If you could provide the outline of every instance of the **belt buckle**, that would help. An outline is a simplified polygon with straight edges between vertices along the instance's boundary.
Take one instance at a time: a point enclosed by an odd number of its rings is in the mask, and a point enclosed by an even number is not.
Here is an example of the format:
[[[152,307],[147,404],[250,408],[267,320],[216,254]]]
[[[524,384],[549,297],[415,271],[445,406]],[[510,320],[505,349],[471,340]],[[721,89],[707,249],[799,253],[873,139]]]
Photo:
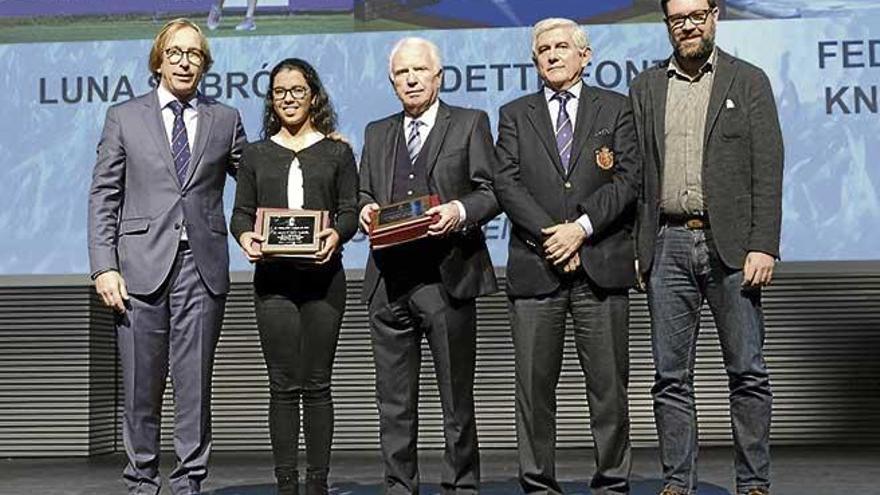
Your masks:
[[[686,227],[691,230],[700,230],[705,229],[706,223],[703,219],[697,218],[691,218],[686,221],[685,224]]]

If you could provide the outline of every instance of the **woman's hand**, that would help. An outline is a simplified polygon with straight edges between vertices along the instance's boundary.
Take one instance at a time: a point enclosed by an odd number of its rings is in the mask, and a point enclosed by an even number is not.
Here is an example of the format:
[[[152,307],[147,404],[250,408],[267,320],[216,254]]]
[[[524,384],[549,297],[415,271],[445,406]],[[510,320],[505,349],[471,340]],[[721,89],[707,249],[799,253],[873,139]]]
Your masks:
[[[316,253],[317,263],[320,264],[326,263],[332,256],[339,246],[340,237],[337,231],[332,228],[327,228],[318,233],[318,238],[323,240],[323,247]]]
[[[264,237],[252,231],[248,231],[241,234],[238,240],[244,254],[251,263],[259,260],[263,257],[260,247],[261,243],[264,241]]]

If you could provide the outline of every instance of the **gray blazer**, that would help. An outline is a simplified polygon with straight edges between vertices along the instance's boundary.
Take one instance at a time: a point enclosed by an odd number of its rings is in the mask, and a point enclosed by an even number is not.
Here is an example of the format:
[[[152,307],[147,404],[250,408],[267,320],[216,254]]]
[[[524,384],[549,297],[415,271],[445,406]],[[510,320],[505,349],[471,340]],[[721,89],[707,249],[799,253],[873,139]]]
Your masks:
[[[226,172],[235,177],[241,150],[247,140],[236,109],[198,95],[198,125],[187,176],[183,184],[179,183],[161,115],[157,93],[152,92],[109,108],[98,148],[89,197],[88,240],[91,274],[111,269],[118,270],[124,278],[130,294],[147,295],[157,290],[169,274],[178,249],[181,227],[185,224],[190,246],[199,272],[212,294],[225,294],[229,289],[227,232],[222,203]]]
[[[769,80],[762,70],[719,49],[715,70],[715,76],[708,109],[704,141],[703,183],[705,200],[716,245],[724,264],[733,269],[742,269],[747,252],[758,251],[779,257],[783,166],[783,141],[775,103]],[[631,84],[630,93],[637,136],[643,161],[642,189],[638,204],[637,246],[640,272],[647,276],[653,261],[654,244],[659,228],[659,202],[665,152],[665,114],[668,79],[667,63],[643,72]]]
[[[427,154],[428,185],[431,193],[439,195],[442,202],[460,200],[466,211],[466,223],[459,231],[451,233],[445,240],[446,251],[439,268],[442,281],[448,292],[458,299],[469,299],[494,292],[497,288],[494,271],[481,227],[500,212],[492,187],[492,175],[494,156],[488,117],[485,112],[446,105],[441,100],[435,125],[431,132],[436,134],[422,152]],[[371,123],[367,126],[360,166],[359,211],[367,204],[374,202],[384,206],[391,203],[392,183],[403,118],[402,112]],[[371,251],[366,270],[362,300],[368,304],[378,284],[380,275]]]

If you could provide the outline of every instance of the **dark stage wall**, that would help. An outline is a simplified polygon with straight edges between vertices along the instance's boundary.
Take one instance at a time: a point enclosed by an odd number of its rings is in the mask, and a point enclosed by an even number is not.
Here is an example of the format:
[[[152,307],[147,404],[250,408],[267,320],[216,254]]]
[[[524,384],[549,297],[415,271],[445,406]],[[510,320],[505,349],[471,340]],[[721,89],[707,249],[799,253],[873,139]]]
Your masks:
[[[98,302],[85,275],[0,277],[0,457],[81,456],[121,451],[121,371],[117,363],[111,315]],[[764,303],[767,325],[766,351],[775,398],[772,444],[847,444],[880,445],[880,262],[780,263],[775,284],[765,291]],[[217,356],[213,402],[215,449],[220,451],[269,450],[266,416],[268,398],[265,371],[253,316],[249,273],[235,273]],[[334,371],[337,449],[375,449],[378,445],[378,425],[373,392],[374,378],[365,307],[358,302],[362,273],[349,272],[349,306],[343,324]],[[476,391],[480,446],[514,448],[513,365],[506,296],[500,293],[480,299]],[[699,344],[696,375],[701,444],[730,444],[726,379],[710,314],[706,310]],[[631,414],[633,443],[639,447],[656,444],[650,395],[652,368],[645,296],[634,295],[631,312]],[[592,443],[582,377],[569,335],[558,393],[558,445],[562,447],[590,447]],[[428,448],[442,448],[440,407],[427,348],[423,354],[421,445]],[[171,448],[172,413],[169,387],[164,410],[163,447]]]

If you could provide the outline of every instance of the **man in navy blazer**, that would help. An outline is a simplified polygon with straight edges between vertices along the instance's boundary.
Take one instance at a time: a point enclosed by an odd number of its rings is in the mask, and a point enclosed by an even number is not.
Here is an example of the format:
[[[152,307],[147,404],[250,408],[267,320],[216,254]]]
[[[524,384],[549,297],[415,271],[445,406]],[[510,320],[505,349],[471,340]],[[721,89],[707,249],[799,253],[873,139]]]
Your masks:
[[[174,443],[178,462],[169,477],[172,493],[179,495],[199,493],[211,445],[210,404],[212,364],[229,287],[227,233],[222,201],[226,173],[234,176],[245,137],[237,110],[201,96],[196,87],[212,61],[208,44],[197,25],[181,18],[167,23],[154,40],[148,64],[158,83],[156,90],[108,109],[90,189],[88,239],[92,279],[103,302],[117,312],[117,337],[124,377],[124,406],[123,439],[129,462],[123,473],[130,494],[154,494],[159,492],[160,412],[167,374],[170,370],[175,400]]]
[[[631,463],[627,398],[629,289],[635,284],[633,226],[639,179],[639,162],[631,113],[624,95],[589,86],[581,78],[592,53],[585,31],[568,19],[544,19],[533,28],[533,59],[544,84],[542,89],[506,104],[500,109],[495,186],[498,201],[512,223],[507,269],[507,281],[516,364],[516,416],[521,486],[526,493],[562,494],[554,468],[556,389],[562,362],[566,315],[571,313],[577,353],[587,382],[590,422],[596,446],[596,473],[591,482],[591,494],[628,493]]]

